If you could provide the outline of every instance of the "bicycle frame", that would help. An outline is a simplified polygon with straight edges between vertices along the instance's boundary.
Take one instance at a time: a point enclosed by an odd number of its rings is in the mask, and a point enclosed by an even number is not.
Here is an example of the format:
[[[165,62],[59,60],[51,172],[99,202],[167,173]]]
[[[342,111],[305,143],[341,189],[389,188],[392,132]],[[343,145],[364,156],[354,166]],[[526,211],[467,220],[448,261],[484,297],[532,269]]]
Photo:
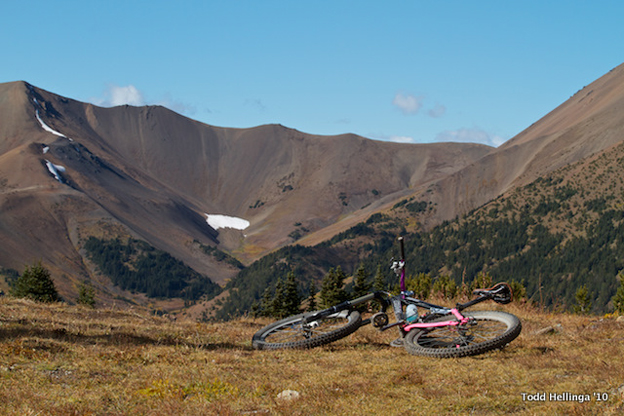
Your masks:
[[[395,296],[383,291],[376,291],[368,294],[359,298],[341,303],[330,308],[308,315],[305,320],[310,322],[351,309],[359,305],[375,300],[381,303],[382,314],[389,306],[400,304],[400,309],[396,308],[394,310],[397,321],[392,324],[385,326],[379,329],[383,331],[399,325],[403,331],[407,332],[413,329],[417,328],[421,329],[438,327],[463,325],[469,322],[469,318],[462,315],[460,311],[468,307],[486,300],[492,299],[486,296],[480,296],[475,299],[463,304],[459,304],[454,308],[450,308],[433,304],[414,298],[408,296],[404,293]],[[405,321],[402,309],[402,305],[408,305],[412,304],[418,307],[428,309],[430,314],[445,315],[453,315],[455,319],[447,321],[435,322],[420,322],[409,324]],[[372,317],[363,321],[362,326],[371,323]]]
[[[440,327],[467,325],[471,319],[461,314],[462,310],[481,302],[492,299],[498,303],[507,303],[511,301],[511,293],[507,284],[499,284],[490,289],[479,289],[475,292],[478,297],[463,304],[457,304],[454,308],[450,308],[429,303],[409,296],[414,293],[406,290],[405,254],[403,239],[399,237],[402,260],[393,262],[392,269],[399,276],[400,294],[395,295],[382,291],[373,292],[356,299],[344,302],[324,310],[308,315],[304,320],[304,325],[322,318],[337,314],[343,311],[352,309],[356,306],[375,300],[381,304],[381,311],[370,318],[363,320],[361,326],[373,323],[381,332],[393,327],[398,326],[403,336],[414,328],[423,330]],[[411,304],[430,311],[426,314],[419,316],[419,322],[407,323],[403,307]],[[396,322],[389,324],[385,311],[389,306],[393,306]],[[428,317],[435,316],[445,316],[452,315],[451,319],[442,321],[430,322],[423,321]],[[376,316],[381,316],[380,321],[376,322]]]
[[[252,339],[252,346],[256,349],[312,348],[333,342],[352,334],[364,325],[371,324],[381,332],[397,326],[402,337],[391,342],[391,347],[403,346],[410,354],[440,358],[461,357],[479,354],[498,348],[502,348],[518,336],[521,330],[521,323],[518,318],[511,314],[498,311],[477,311],[464,315],[461,311],[484,300],[493,300],[498,303],[509,303],[512,298],[511,288],[505,283],[500,283],[488,289],[477,289],[473,291],[476,298],[452,308],[440,306],[411,297],[415,294],[406,290],[405,257],[402,237],[400,239],[402,260],[393,263],[392,268],[399,278],[401,292],[397,295],[382,291],[373,292],[356,299],[350,300],[320,311],[297,314],[285,318],[266,326],[255,333]],[[357,306],[372,301],[380,306],[380,311],[365,319]],[[390,323],[386,311],[391,305],[397,321]],[[420,316],[419,309],[424,307],[427,311]]]

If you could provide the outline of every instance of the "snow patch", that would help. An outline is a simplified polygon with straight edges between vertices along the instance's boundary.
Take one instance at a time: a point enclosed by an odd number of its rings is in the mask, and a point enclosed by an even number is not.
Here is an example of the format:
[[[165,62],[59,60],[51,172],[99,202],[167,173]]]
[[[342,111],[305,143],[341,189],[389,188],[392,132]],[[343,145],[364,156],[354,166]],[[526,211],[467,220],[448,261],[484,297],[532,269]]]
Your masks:
[[[68,137],[59,132],[54,130],[47,125],[41,118],[39,114],[39,110],[37,108],[36,113],[36,117],[43,129],[57,136],[66,138]]]
[[[64,182],[60,174],[66,171],[66,168],[60,165],[56,165],[47,160],[45,160],[46,164],[47,167],[50,172],[55,178],[55,179],[61,183],[65,183]]]
[[[43,149],[43,154],[45,154],[51,149],[47,146],[44,146]]]
[[[235,217],[217,214],[214,215],[210,214],[205,214],[207,218],[207,222],[210,226],[216,230],[220,228],[231,228],[239,230],[243,230],[250,226],[250,222],[244,219],[239,218]]]

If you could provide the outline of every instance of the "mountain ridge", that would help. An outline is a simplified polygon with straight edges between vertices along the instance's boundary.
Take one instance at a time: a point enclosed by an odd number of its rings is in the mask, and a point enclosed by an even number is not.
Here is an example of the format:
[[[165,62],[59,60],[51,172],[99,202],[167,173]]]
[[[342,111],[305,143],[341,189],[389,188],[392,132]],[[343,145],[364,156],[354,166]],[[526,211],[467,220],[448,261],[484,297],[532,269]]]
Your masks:
[[[584,158],[620,142],[624,134],[624,118],[620,116],[624,111],[624,63],[582,89],[555,109],[514,137],[477,161],[454,173],[442,178],[431,187],[426,199],[438,205],[437,213],[427,223],[431,227],[445,220],[450,220],[484,204],[488,201],[515,187],[524,185],[559,168]],[[424,195],[426,190],[421,187],[413,195]],[[455,204],[443,205],[442,201],[455,201]]]
[[[206,255],[201,247],[214,246],[232,253],[244,261],[250,261],[273,249],[292,242],[294,237],[318,230],[384,198],[390,200],[409,188],[456,170],[491,151],[488,146],[475,144],[447,144],[413,145],[378,142],[351,134],[332,136],[311,135],[278,125],[267,125],[246,129],[232,129],[211,126],[192,120],[159,106],[104,108],[59,96],[22,81],[0,85],[0,235],[11,243],[0,246],[0,267],[18,269],[38,257],[48,264],[64,295],[71,297],[79,280],[96,279],[109,302],[117,296],[144,302],[138,295],[117,293],[85,258],[82,244],[89,235],[144,239],[157,248],[166,251],[217,282],[222,282],[234,276],[237,270]],[[252,225],[244,232],[227,229],[216,231],[206,223],[205,213],[233,215],[247,219]],[[48,169],[49,164],[63,170],[57,178]]]
[[[207,254],[215,249],[228,252],[247,264],[278,248],[297,242],[312,247],[376,215],[397,216],[405,231],[429,230],[444,221],[455,219],[499,197],[560,169],[617,145],[624,136],[624,65],[619,66],[579,91],[561,105],[497,149],[483,145],[458,143],[403,144],[374,141],[352,134],[324,136],[309,134],[273,123],[241,130],[212,126],[190,119],[160,106],[122,106],[105,108],[59,96],[22,81],[0,84],[0,236],[5,243],[0,248],[0,267],[17,269],[39,256],[50,267],[64,297],[72,297],[80,280],[96,281],[103,302],[151,303],[141,295],[119,290],[91,264],[82,246],[88,237],[139,239],[165,251],[221,285],[238,274],[238,269]],[[205,214],[224,214],[247,219],[251,225],[243,231],[228,229],[214,230],[207,224]],[[49,166],[57,166],[59,171],[53,174]],[[401,211],[412,205],[418,209]]]

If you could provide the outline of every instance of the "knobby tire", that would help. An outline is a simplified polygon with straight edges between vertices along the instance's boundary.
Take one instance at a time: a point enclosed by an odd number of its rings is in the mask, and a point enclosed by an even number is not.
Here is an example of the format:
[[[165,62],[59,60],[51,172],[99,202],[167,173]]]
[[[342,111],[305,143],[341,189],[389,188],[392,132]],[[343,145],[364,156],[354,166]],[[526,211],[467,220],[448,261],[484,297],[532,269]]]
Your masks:
[[[506,312],[494,311],[474,311],[463,315],[476,319],[476,325],[463,327],[453,326],[438,327],[430,329],[413,329],[404,337],[404,347],[410,354],[439,358],[463,357],[481,354],[498,348],[502,348],[517,337],[521,331],[521,321],[515,316]],[[449,321],[449,316],[434,319],[430,322],[438,322]]]
[[[348,311],[348,310],[319,319],[307,327],[303,325],[303,319],[312,313],[306,313],[292,316],[268,325],[254,334],[252,341],[252,347],[259,350],[282,349],[306,349],[316,347],[336,341],[349,335],[357,330],[360,326],[362,321],[360,313],[356,310]]]

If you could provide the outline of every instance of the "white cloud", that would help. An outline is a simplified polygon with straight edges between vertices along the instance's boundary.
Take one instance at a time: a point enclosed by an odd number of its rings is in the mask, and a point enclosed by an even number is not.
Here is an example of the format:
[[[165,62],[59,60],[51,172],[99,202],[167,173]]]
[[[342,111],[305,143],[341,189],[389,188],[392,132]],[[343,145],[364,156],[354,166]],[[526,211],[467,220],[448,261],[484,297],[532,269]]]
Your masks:
[[[409,94],[405,94],[400,92],[396,94],[392,102],[392,104],[400,110],[406,115],[413,115],[418,113],[422,106],[423,97],[419,97]]]
[[[123,105],[141,106],[146,104],[142,93],[133,85],[123,86],[119,86],[112,84],[107,87],[104,93],[104,98],[96,98],[91,100],[94,104],[107,107]]]
[[[398,135],[390,135],[382,133],[374,133],[376,134],[371,134],[365,137],[373,138],[371,139],[389,142],[404,143],[418,143],[414,138],[410,136]]]
[[[415,141],[412,137],[406,136],[390,136],[388,139],[388,141],[400,143],[415,143]]]
[[[113,86],[109,89],[110,95],[110,101],[113,106],[124,105],[126,104],[136,106],[141,106],[145,104],[142,93],[133,85],[129,85],[124,87]]]
[[[443,116],[446,112],[446,108],[444,105],[438,104],[436,106],[428,111],[428,115],[433,118],[438,118]]]
[[[413,115],[418,114],[425,104],[425,98],[421,96],[417,96],[400,92],[395,95],[392,104],[396,107],[405,115]],[[438,103],[434,107],[427,110],[427,114],[429,117],[436,118],[442,117],[446,112],[446,107],[443,105]]]
[[[451,131],[445,131],[439,134],[436,138],[436,142],[454,142],[477,143],[485,144],[490,146],[497,147],[506,141],[504,138],[500,136],[491,134],[479,128],[475,127],[473,128],[463,128]]]
[[[145,98],[144,94],[133,85],[121,86],[109,84],[103,94],[103,98],[93,98],[89,101],[99,106],[108,107],[124,105],[140,106],[149,105],[161,105],[181,114],[191,115],[197,113],[197,107],[174,99],[170,93],[165,93],[162,99],[158,100],[149,100]]]

